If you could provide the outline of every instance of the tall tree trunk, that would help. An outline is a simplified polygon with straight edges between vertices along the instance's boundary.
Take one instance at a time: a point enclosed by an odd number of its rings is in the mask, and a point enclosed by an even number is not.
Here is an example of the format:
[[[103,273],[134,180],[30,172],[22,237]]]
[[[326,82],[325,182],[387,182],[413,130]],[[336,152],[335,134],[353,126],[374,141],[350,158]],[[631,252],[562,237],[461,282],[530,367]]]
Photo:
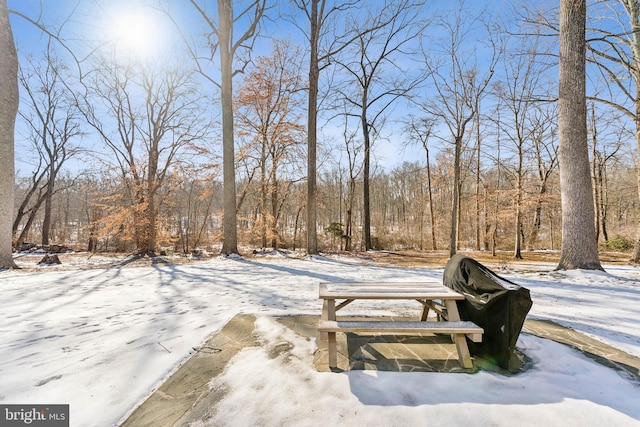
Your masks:
[[[637,1],[631,2],[630,0],[625,6],[629,14],[631,29],[632,42],[631,46],[633,54],[634,65],[640,63],[640,6]],[[634,100],[635,114],[634,118],[636,134],[636,150],[640,156],[640,71],[637,66],[634,66],[632,76],[634,77],[635,85],[635,96]],[[637,238],[630,262],[640,263],[640,222],[637,227]],[[640,199],[640,157],[638,157],[636,170],[637,190]],[[624,4],[626,2],[620,1]]]
[[[52,206],[53,196],[55,187],[56,173],[54,163],[52,159],[49,166],[49,179],[47,183],[47,187],[45,195],[44,208],[44,213],[42,227],[42,245],[49,245],[49,237],[51,228]]]
[[[232,0],[218,0],[219,25],[220,29],[219,34],[221,78],[223,151],[223,209],[224,213],[223,220],[223,239],[222,254],[228,255],[238,253],[237,244],[236,190],[235,171],[234,123],[232,99],[233,95],[232,74],[232,48],[231,44],[232,24]]]
[[[301,205],[297,211],[296,213],[294,225],[293,244],[293,250],[294,252],[297,248],[297,237],[300,219],[301,213],[305,206]]]
[[[155,190],[150,192],[148,201],[147,216],[148,238],[146,252],[150,255],[154,254],[157,248],[156,247],[156,194]]]
[[[528,243],[528,250],[535,250],[537,245],[538,238],[542,220],[542,208],[543,200],[546,194],[547,190],[546,179],[541,185],[540,189],[539,189],[534,210],[534,215],[533,224]]]
[[[494,217],[491,234],[491,246],[492,256],[496,257],[496,247],[498,223],[499,218],[500,202],[501,174],[501,141],[500,126],[498,126],[497,143],[497,156],[496,158],[497,172],[495,194],[494,204],[495,208],[494,213]],[[500,124],[500,115],[498,110],[498,116],[497,120]]]
[[[271,246],[274,250],[278,248],[278,237],[277,226],[279,214],[279,209],[278,205],[279,193],[277,175],[277,161],[274,156],[272,163],[272,167],[270,175],[271,197],[271,212],[270,217]],[[286,198],[286,194],[285,196],[282,198]]]
[[[267,208],[268,189],[266,173],[267,151],[267,137],[263,134],[261,147],[260,174],[261,202],[260,206],[261,212],[261,225],[260,229],[261,237],[261,244],[262,248],[266,248],[267,244],[268,209]]]
[[[490,248],[490,244],[489,233],[491,229],[491,224],[489,220],[489,193],[487,184],[485,183],[483,186],[483,203],[484,209],[483,214],[484,228],[483,249],[488,252]]]
[[[597,143],[598,139],[597,132],[597,126],[594,107],[592,103],[591,108],[591,115],[590,126],[592,145],[592,152],[591,167],[593,191],[594,210],[595,224],[594,224],[596,236],[596,241],[599,241],[600,233],[600,194],[599,194],[601,186],[599,181],[600,175],[598,174],[599,166],[599,154],[597,150]]]
[[[0,269],[16,268],[12,255],[12,224],[14,216],[14,193],[15,177],[14,142],[15,122],[19,104],[18,81],[18,60],[11,26],[8,15],[7,0],[0,0]]]
[[[599,206],[599,212],[600,224],[603,238],[605,242],[608,242],[607,220],[608,198],[608,188],[606,172],[606,164],[601,164],[598,169],[599,195],[599,199],[597,202]]]
[[[636,138],[638,156],[637,167],[637,175],[636,179],[639,197],[640,199],[640,84],[636,84],[635,118]],[[631,262],[638,264],[640,264],[640,224],[637,225],[637,238],[631,258]],[[634,40],[640,36],[637,32],[640,31],[640,25],[632,25],[632,29],[634,31]],[[640,42],[635,42],[634,46],[640,45]],[[640,58],[640,53],[636,53],[639,55]]]
[[[515,240],[514,255],[514,259],[523,259],[521,249],[522,251],[522,216],[521,209],[518,202],[516,202],[515,227]]]
[[[44,214],[42,226],[42,245],[49,245],[49,236],[51,228],[52,204],[56,177],[55,166],[52,160],[49,168],[50,170],[49,175],[49,179],[47,183],[47,189],[45,195],[45,199]]]
[[[475,106],[476,110],[476,135],[477,139],[476,154],[476,173],[475,196],[475,216],[476,250],[480,252],[481,246],[481,228],[480,197],[480,190],[481,184],[480,180],[481,174],[481,138],[480,127],[479,98],[476,98]]]
[[[433,251],[437,250],[437,244],[435,230],[435,218],[433,202],[433,196],[431,180],[430,162],[429,155],[429,151],[425,142],[426,158],[426,169],[427,177],[428,195],[429,203],[430,223],[432,246]]]
[[[522,210],[523,188],[523,162],[522,141],[519,137],[518,152],[518,162],[516,190],[516,198],[515,202],[516,206],[515,219],[515,238],[514,259],[523,259],[521,251],[522,245],[522,232],[523,228],[522,223]]]
[[[363,174],[363,218],[364,248],[366,252],[372,249],[371,232],[371,221],[370,198],[370,156],[371,146],[369,128],[366,116],[366,108],[367,102],[366,91],[365,89],[362,102],[363,107],[361,119],[361,123],[363,134],[364,145]]]
[[[135,238],[135,242],[137,254],[145,255],[149,249],[149,237],[148,230],[149,232],[148,222],[149,216],[148,211],[149,207],[146,189],[142,187],[142,183],[139,182],[134,184],[136,188],[134,209],[133,210],[133,219]]]
[[[559,112],[560,174],[562,214],[562,246],[558,269],[602,269],[599,259],[594,224],[594,213],[593,196],[588,154],[586,113],[585,68],[585,50],[586,0],[560,0],[560,41],[559,98],[558,102]]]
[[[158,186],[159,151],[160,140],[154,137],[150,142],[149,161],[146,186],[147,196],[147,208],[145,212],[146,216],[147,236],[146,248],[144,250],[149,256],[153,255],[156,250],[156,217],[157,215],[156,202]]]
[[[459,202],[460,196],[461,166],[462,136],[457,136],[455,140],[454,169],[454,175],[452,197],[451,229],[450,232],[450,249],[449,253],[450,257],[456,254],[457,250],[459,219],[458,209],[460,205]]]
[[[310,35],[310,55],[309,78],[308,116],[307,131],[307,222],[306,226],[307,236],[307,252],[310,254],[318,254],[317,227],[317,195],[316,162],[317,128],[317,106],[319,73],[318,58],[319,27],[318,6],[319,0],[311,0]]]
[[[355,178],[351,170],[349,180],[349,186],[347,208],[346,222],[345,241],[345,251],[351,251],[353,242],[353,211],[355,203],[355,195],[356,183]]]
[[[148,196],[148,203],[146,213],[147,235],[147,246],[145,250],[147,254],[152,255],[156,250],[156,237],[157,239],[156,220],[157,213],[156,204],[156,184],[155,180],[153,180]]]

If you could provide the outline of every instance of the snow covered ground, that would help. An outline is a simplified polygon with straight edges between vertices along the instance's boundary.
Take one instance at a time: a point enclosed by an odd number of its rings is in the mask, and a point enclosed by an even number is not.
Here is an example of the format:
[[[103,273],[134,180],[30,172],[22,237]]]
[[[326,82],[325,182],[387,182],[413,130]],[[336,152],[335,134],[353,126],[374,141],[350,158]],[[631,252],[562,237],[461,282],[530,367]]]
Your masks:
[[[76,265],[0,272],[0,403],[70,404],[72,426],[114,426],[162,382],[207,338],[237,313],[258,315],[256,332],[264,346],[244,349],[229,364],[226,371],[210,385],[227,390],[212,417],[195,425],[234,426],[324,426],[328,425],[411,426],[482,426],[640,426],[640,385],[623,374],[600,365],[568,347],[523,333],[517,346],[533,360],[533,368],[512,377],[484,371],[473,374],[415,373],[353,371],[341,374],[316,372],[311,361],[316,342],[304,339],[270,318],[275,315],[319,314],[318,283],[325,281],[418,281],[426,277],[442,280],[442,270],[384,267],[349,258],[317,259],[213,259],[186,264],[163,263],[114,267]],[[552,320],[640,357],[640,271],[637,267],[605,265],[607,273],[582,271],[552,272],[554,265],[538,264],[536,272],[498,272],[504,276],[530,289],[534,305],[528,317]],[[399,305],[374,300],[349,306],[351,314],[417,314],[416,303],[407,302]],[[293,344],[291,358],[269,358],[269,349],[285,340]],[[19,265],[35,265],[35,260],[18,259]]]

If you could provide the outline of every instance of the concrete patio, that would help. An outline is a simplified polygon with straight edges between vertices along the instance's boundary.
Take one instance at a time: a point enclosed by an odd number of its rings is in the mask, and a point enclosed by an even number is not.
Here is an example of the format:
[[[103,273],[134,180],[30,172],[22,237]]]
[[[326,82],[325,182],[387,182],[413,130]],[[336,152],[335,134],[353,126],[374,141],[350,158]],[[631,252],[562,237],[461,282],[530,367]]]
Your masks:
[[[121,425],[134,427],[147,426],[183,426],[201,418],[222,397],[209,390],[208,383],[221,373],[230,359],[245,347],[261,345],[253,335],[255,315],[235,315],[220,331],[215,334],[162,385],[149,396]],[[460,366],[455,346],[448,336],[409,336],[338,334],[338,370],[363,370],[449,372],[469,373],[481,369],[499,370],[476,359],[474,369],[465,369]],[[550,322],[526,320],[523,332],[549,339],[571,346],[599,363],[612,368],[624,371],[640,382],[640,358],[635,357],[574,331]],[[298,334],[309,339],[319,339],[316,327],[319,316],[278,316],[278,321]],[[313,363],[318,371],[329,371],[327,356],[326,342],[318,340],[318,348],[314,355]],[[290,350],[290,346],[284,343],[272,350],[274,358]],[[524,359],[521,369],[528,368]]]

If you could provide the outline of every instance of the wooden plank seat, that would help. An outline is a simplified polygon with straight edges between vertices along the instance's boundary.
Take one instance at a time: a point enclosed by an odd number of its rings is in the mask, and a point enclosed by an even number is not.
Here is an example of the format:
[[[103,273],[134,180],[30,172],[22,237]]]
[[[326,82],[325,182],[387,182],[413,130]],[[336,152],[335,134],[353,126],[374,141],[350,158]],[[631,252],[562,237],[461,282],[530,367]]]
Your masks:
[[[466,337],[475,342],[482,342],[483,329],[471,321],[441,321],[437,322],[411,321],[344,321],[320,320],[318,324],[318,331],[328,333],[328,348],[329,368],[337,368],[337,351],[336,332],[377,333],[385,333],[405,335],[426,333],[451,334],[456,346],[460,363],[465,368],[472,368],[473,364],[465,341]]]

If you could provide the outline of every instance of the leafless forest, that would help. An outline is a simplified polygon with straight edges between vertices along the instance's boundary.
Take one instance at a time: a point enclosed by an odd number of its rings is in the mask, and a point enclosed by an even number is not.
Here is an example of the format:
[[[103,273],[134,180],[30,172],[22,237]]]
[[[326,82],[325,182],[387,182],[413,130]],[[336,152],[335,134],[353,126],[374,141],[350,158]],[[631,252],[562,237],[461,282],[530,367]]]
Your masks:
[[[16,178],[13,241],[16,249],[28,244],[55,244],[92,251],[191,253],[198,250],[217,252],[234,237],[242,251],[259,248],[308,249],[309,232],[317,233],[317,248],[322,251],[382,249],[446,250],[454,243],[460,250],[511,251],[517,259],[531,250],[559,250],[562,242],[558,123],[558,2],[522,2],[498,9],[478,6],[479,2],[435,2],[411,0],[368,2],[328,2],[322,20],[313,17],[312,1],[244,1],[248,15],[230,15],[229,23],[196,0],[183,2],[193,13],[190,29],[159,2],[153,10],[175,35],[171,58],[153,61],[119,57],[112,43],[79,55],[89,47],[44,37],[35,48],[15,36],[19,55],[20,106],[16,130]],[[640,133],[640,40],[637,36],[640,8],[636,0],[588,1],[587,16],[587,122],[591,184],[597,239],[602,250],[632,251],[637,243],[640,220],[638,152]],[[218,55],[228,44],[233,91],[229,91]],[[66,27],[54,27],[44,14],[38,22],[64,41]],[[224,33],[224,25],[231,25],[238,45],[209,35]],[[232,108],[232,126],[225,131],[225,108]],[[225,224],[237,231],[237,237],[225,234]],[[315,128],[311,146],[309,128]],[[315,177],[310,191],[309,173]]]

